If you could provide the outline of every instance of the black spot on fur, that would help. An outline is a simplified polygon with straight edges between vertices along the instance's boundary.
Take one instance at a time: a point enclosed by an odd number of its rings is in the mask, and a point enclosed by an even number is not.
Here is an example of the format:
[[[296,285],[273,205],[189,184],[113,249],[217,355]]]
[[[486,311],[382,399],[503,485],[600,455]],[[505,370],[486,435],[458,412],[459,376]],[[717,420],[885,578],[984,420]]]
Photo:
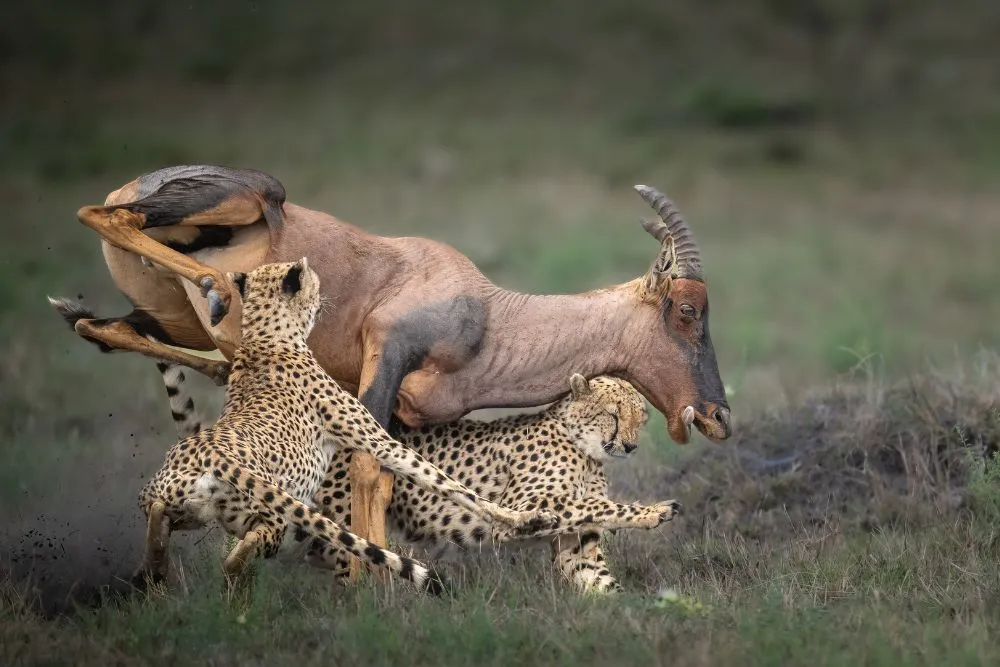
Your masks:
[[[282,281],[282,291],[289,296],[293,295],[300,291],[301,287],[301,278],[302,268],[297,265],[293,265],[288,271]]]
[[[368,545],[364,550],[365,555],[367,556],[374,565],[380,566],[385,564],[385,552],[380,548],[374,545]]]
[[[237,272],[232,274],[232,279],[234,283],[241,298],[245,297],[246,279],[246,274],[242,272]]]
[[[424,589],[430,594],[436,596],[441,596],[447,588],[447,583],[441,574],[435,570],[429,568],[427,578],[424,584]]]

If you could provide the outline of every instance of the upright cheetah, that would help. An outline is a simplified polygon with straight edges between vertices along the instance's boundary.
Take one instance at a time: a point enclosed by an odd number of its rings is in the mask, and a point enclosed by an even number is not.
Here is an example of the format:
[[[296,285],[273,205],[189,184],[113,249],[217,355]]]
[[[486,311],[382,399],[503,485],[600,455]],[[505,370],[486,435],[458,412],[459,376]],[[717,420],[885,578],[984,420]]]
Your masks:
[[[307,505],[318,489],[331,458],[340,447],[368,452],[387,467],[423,488],[442,494],[480,518],[501,520],[513,530],[531,530],[543,523],[537,510],[510,511],[479,497],[419,455],[393,441],[355,397],[336,384],[318,365],[306,342],[320,309],[319,278],[303,258],[300,262],[264,265],[247,274],[229,274],[243,299],[241,341],[233,361],[224,407],[218,423],[199,431],[195,423],[187,425],[194,433],[169,449],[164,464],[140,492],[140,506],[148,518],[145,553],[136,581],[161,580],[167,571],[166,549],[170,531],[198,528],[215,519],[229,534],[242,539],[223,564],[226,575],[239,576],[256,555],[275,556],[289,524],[313,539],[316,565],[335,568],[334,548],[345,550],[372,565],[384,566],[430,592],[441,592],[441,579],[425,565],[367,543]]]

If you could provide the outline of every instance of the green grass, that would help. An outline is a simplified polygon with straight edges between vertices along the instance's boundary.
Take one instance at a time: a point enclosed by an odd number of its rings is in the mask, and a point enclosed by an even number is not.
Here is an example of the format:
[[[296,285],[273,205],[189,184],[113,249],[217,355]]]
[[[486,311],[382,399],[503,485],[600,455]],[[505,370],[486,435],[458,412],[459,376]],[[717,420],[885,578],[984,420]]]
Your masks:
[[[136,2],[106,13],[50,0],[22,5],[0,28],[5,96],[0,101],[0,194],[7,207],[0,256],[0,446],[0,543],[18,558],[0,610],[0,659],[6,664],[362,663],[367,664],[981,664],[996,660],[998,471],[983,455],[998,444],[997,325],[1000,105],[994,72],[996,3],[969,0],[953,5],[858,2],[494,3],[471,10],[467,3],[341,3],[332,9],[259,2],[242,7]],[[242,623],[222,605],[214,545],[181,539],[170,594],[43,619],[19,586],[29,568],[48,608],[60,605],[72,580],[95,586],[134,567],[142,534],[134,495],[174,437],[153,364],[137,356],[103,356],[71,334],[44,301],[47,294],[77,296],[101,314],[121,314],[129,306],[114,290],[93,235],[74,220],[74,212],[144,171],[186,161],[263,168],[283,181],[291,199],[380,233],[429,236],[455,245],[503,287],[538,292],[580,291],[639,276],[654,258],[656,246],[637,223],[648,212],[630,188],[641,181],[664,189],[684,211],[702,247],[712,302],[712,334],[736,419],[736,443],[673,447],[655,414],[636,462],[610,471],[617,495],[629,499],[680,498],[686,517],[659,532],[613,536],[610,561],[630,592],[618,601],[580,599],[553,577],[542,556],[453,568],[455,595],[439,602],[374,584],[338,591],[316,572],[266,563],[252,609]],[[704,617],[655,598],[664,585],[710,609]],[[199,400],[217,410],[220,396],[198,380]],[[793,455],[797,466],[756,469]]]
[[[354,591],[332,596],[321,582],[286,572],[263,577],[253,607],[242,617],[227,609],[218,593],[217,580],[195,581],[205,587],[186,594],[111,607],[52,624],[39,623],[25,611],[7,610],[8,634],[4,643],[5,664],[18,665],[17,654],[36,643],[56,661],[68,657],[64,650],[73,647],[76,664],[185,664],[207,660],[215,664],[242,664],[264,660],[272,664],[322,664],[349,662],[378,665],[525,664],[803,664],[844,665],[860,660],[872,665],[983,664],[1000,658],[990,636],[998,629],[994,605],[975,593],[977,586],[997,583],[986,567],[954,585],[951,594],[935,600],[919,581],[927,573],[959,579],[943,568],[970,566],[967,560],[948,563],[951,552],[909,557],[897,542],[883,537],[863,546],[826,556],[822,562],[797,563],[796,576],[749,588],[733,599],[698,590],[687,592],[704,603],[707,613],[686,611],[684,606],[632,596],[613,601],[579,599],[541,575],[529,573],[523,582],[498,581],[488,575],[473,578],[459,594],[443,601],[416,599],[406,592]],[[721,564],[711,571],[727,579],[735,578]]]
[[[556,575],[543,554],[526,550],[443,564],[453,589],[440,600],[419,595],[405,586],[368,581],[352,587],[338,587],[324,574],[277,560],[263,564],[250,608],[230,609],[223,598],[217,537],[194,551],[176,552],[168,589],[129,599],[107,597],[104,604],[45,621],[37,614],[29,589],[7,585],[0,611],[0,656],[6,664],[156,664],[336,663],[383,664],[607,664],[754,665],[758,664],[879,665],[988,664],[1000,659],[994,636],[1000,628],[1000,578],[994,565],[1000,554],[1000,464],[982,453],[1000,443],[996,357],[944,377],[932,373],[895,386],[874,379],[821,393],[796,407],[764,415],[738,435],[739,455],[719,447],[704,449],[677,468],[656,461],[652,451],[642,450],[641,473],[617,470],[617,493],[648,497],[670,490],[686,500],[688,513],[661,530],[618,534],[608,538],[609,562],[628,590],[616,599],[578,596]],[[754,466],[791,453],[797,464],[761,473]]]

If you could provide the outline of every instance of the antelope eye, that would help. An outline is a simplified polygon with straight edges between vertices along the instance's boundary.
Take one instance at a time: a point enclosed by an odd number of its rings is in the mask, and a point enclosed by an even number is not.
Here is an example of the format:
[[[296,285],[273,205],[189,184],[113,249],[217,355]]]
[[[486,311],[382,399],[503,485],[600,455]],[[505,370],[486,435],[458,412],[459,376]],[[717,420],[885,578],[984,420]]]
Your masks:
[[[694,307],[689,304],[682,304],[680,307],[681,314],[687,317],[695,317],[696,313]]]

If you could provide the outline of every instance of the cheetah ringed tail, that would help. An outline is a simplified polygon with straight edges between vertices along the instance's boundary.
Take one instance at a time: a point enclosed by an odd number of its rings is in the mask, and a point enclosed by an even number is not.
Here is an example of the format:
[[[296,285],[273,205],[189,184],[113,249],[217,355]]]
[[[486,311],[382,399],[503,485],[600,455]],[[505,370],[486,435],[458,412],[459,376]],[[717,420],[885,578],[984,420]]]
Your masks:
[[[193,398],[187,391],[184,374],[181,366],[171,362],[157,361],[157,368],[161,375],[168,398],[172,415],[179,438],[184,438],[198,433],[201,429],[201,421],[195,407]]]
[[[221,460],[229,464],[225,471],[221,466],[211,471],[216,480],[227,482],[240,491],[248,493],[258,504],[275,513],[280,521],[296,526],[311,536],[327,543],[332,547],[341,547],[370,565],[386,567],[402,578],[410,581],[419,588],[434,595],[442,595],[445,585],[441,575],[428,566],[418,561],[378,547],[342,527],[277,487],[258,478],[219,452]]]

